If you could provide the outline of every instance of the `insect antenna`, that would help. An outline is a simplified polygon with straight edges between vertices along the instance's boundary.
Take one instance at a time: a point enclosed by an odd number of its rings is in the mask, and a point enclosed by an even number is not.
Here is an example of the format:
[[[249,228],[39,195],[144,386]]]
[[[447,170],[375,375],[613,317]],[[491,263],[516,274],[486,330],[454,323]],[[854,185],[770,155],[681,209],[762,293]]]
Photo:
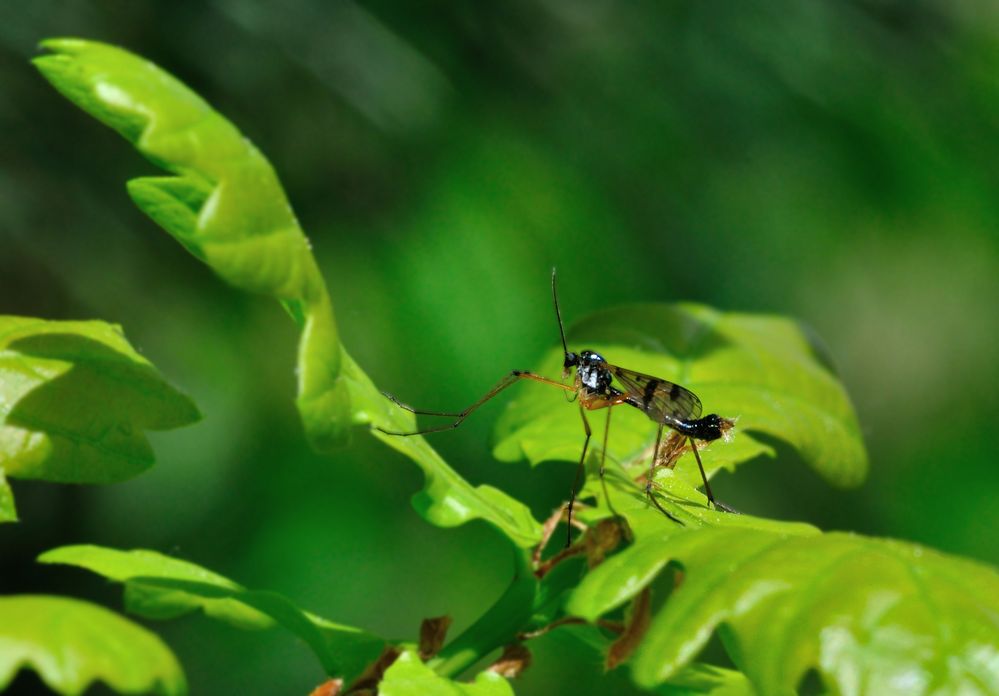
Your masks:
[[[565,357],[568,359],[569,353],[567,346],[559,305],[557,293],[556,268],[553,266],[552,275],[552,289],[554,305],[555,310]]]
[[[569,377],[570,367],[577,365],[577,357],[575,353],[569,353],[568,349],[561,316],[557,293],[557,282],[556,267],[552,268],[552,289],[554,305],[562,343],[564,356],[563,365],[563,382]],[[567,401],[571,402],[575,401],[578,396],[578,391],[571,394],[564,394]]]

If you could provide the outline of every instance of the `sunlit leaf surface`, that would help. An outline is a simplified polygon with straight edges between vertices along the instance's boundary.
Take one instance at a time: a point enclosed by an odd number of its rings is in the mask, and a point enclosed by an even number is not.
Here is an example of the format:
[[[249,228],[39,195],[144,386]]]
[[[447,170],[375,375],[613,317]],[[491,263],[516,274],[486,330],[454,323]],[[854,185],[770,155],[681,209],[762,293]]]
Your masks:
[[[567,610],[592,621],[635,596],[668,567],[676,566],[682,574],[682,582],[655,615],[643,641],[633,656],[632,668],[636,682],[650,688],[671,678],[694,659],[715,629],[720,629],[728,652],[762,694],[791,693],[812,668],[835,693],[919,694],[956,693],[996,693],[999,685],[999,576],[994,569],[910,544],[837,533],[800,536],[753,529],[718,528],[694,530],[677,527],[640,540],[590,573],[571,597]]]
[[[486,671],[478,674],[472,683],[461,683],[442,677],[425,665],[414,651],[407,650],[403,652],[386,672],[378,688],[379,696],[513,696],[514,692],[507,680],[498,674]]]
[[[719,527],[754,529],[791,535],[811,535],[819,533],[818,529],[806,523],[784,521],[728,512],[710,507],[704,494],[675,471],[659,470],[655,479],[654,494],[657,502],[669,512],[676,520],[669,519],[649,501],[643,486],[618,472],[607,473],[606,480],[610,502],[609,508],[601,483],[596,475],[588,482],[580,495],[590,503],[579,511],[578,518],[590,523],[615,515],[625,518],[633,536],[638,539],[678,529],[692,529]]]
[[[716,441],[703,451],[703,461],[709,474],[761,455],[773,455],[772,449],[752,436],[756,432],[791,444],[810,466],[834,485],[857,485],[866,475],[867,458],[855,413],[841,383],[830,370],[819,348],[795,322],[783,318],[720,312],[700,305],[682,304],[676,305],[632,305],[591,315],[569,331],[570,350],[593,349],[613,364],[675,382],[697,393],[703,404],[703,414],[714,413],[737,420],[732,442]],[[533,463],[554,459],[577,461],[584,437],[578,405],[567,405],[560,391],[540,385],[525,385],[509,402],[497,427],[496,456],[507,461],[526,457]],[[657,426],[636,409],[623,405],[613,409],[607,457],[634,472],[649,461]],[[538,368],[542,375],[559,376],[563,357],[560,350],[551,352]],[[597,411],[587,413],[595,433],[591,444],[599,449],[607,412]],[[691,483],[701,480],[689,452],[680,459],[676,469]]]
[[[81,108],[122,135],[154,163],[172,173],[171,177],[144,177],[129,181],[129,192],[135,204],[224,279],[242,290],[270,295],[282,301],[303,330],[299,354],[299,407],[310,437],[322,448],[343,439],[350,404],[345,388],[338,382],[341,354],[330,300],[308,244],[270,163],[238,129],[175,78],[152,63],[114,46],[76,39],[53,39],[42,43],[51,53],[33,61],[53,86]]]
[[[35,671],[50,689],[65,696],[81,694],[94,682],[102,681],[118,693],[137,694],[153,693],[173,696],[187,693],[185,677],[174,655],[158,637],[132,622],[96,605],[64,597],[23,595],[0,597],[0,689],[5,688],[21,668]]]
[[[144,431],[171,429],[195,422],[200,416],[193,403],[164,380],[153,365],[131,347],[117,326],[98,321],[53,321],[0,315],[0,466],[8,477],[71,483],[108,483],[127,479],[153,465],[153,454]]]

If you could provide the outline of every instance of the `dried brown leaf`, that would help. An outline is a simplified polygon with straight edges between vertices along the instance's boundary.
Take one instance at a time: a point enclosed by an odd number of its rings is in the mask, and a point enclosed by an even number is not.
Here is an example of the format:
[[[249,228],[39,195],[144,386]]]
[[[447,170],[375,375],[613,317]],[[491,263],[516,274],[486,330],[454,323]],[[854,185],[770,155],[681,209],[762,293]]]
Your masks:
[[[343,680],[338,678],[336,679],[330,679],[316,687],[310,694],[310,696],[338,696],[341,692],[343,685]]]
[[[401,653],[400,649],[394,646],[386,646],[377,660],[370,664],[361,675],[353,683],[349,688],[347,693],[355,694],[363,691],[367,689],[375,690],[383,677],[386,670],[394,663]]]
[[[529,650],[521,643],[516,643],[506,646],[498,660],[487,669],[509,679],[516,678],[531,665],[532,660],[532,656]]]
[[[596,526],[592,527],[584,538],[586,554],[588,565],[591,569],[602,563],[606,556],[620,545],[623,539],[630,538],[631,533],[624,518],[623,517],[607,518],[599,521]]]
[[[648,630],[651,618],[651,589],[647,587],[634,598],[622,633],[611,645],[608,651],[605,665],[607,670],[613,669],[628,659]]]
[[[425,619],[421,622],[418,651],[422,660],[426,661],[436,655],[444,644],[447,632],[453,620],[449,615]]]
[[[533,563],[536,568],[540,566],[542,562],[542,553],[553,535],[558,525],[565,516],[565,508],[561,506],[555,510],[544,523],[542,529],[542,535],[540,541],[533,551],[532,558]]]
[[[661,446],[660,450],[656,457],[655,468],[674,468],[677,462],[680,457],[688,447],[688,438],[680,433],[675,431],[671,431]]]

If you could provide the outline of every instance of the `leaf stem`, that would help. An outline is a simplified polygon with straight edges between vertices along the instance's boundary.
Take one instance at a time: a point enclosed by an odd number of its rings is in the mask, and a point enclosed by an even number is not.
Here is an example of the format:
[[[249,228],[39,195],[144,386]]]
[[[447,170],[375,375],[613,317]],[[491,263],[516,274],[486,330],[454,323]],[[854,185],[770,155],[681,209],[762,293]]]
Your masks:
[[[494,650],[514,641],[518,634],[529,621],[533,613],[538,584],[532,572],[529,551],[517,548],[514,552],[515,572],[511,583],[495,603],[473,625],[442,649],[437,658],[427,663],[441,676],[452,678],[457,676]]]

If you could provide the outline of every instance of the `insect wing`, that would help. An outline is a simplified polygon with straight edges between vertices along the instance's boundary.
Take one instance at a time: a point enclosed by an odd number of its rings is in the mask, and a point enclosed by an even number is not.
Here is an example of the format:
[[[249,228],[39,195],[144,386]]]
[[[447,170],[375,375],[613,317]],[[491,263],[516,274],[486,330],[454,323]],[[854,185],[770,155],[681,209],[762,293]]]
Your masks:
[[[703,410],[700,399],[693,393],[680,385],[652,376],[629,370],[617,366],[607,365],[610,371],[628,393],[630,402],[641,409],[651,419],[659,423],[669,424],[675,420],[689,420],[698,418]]]

